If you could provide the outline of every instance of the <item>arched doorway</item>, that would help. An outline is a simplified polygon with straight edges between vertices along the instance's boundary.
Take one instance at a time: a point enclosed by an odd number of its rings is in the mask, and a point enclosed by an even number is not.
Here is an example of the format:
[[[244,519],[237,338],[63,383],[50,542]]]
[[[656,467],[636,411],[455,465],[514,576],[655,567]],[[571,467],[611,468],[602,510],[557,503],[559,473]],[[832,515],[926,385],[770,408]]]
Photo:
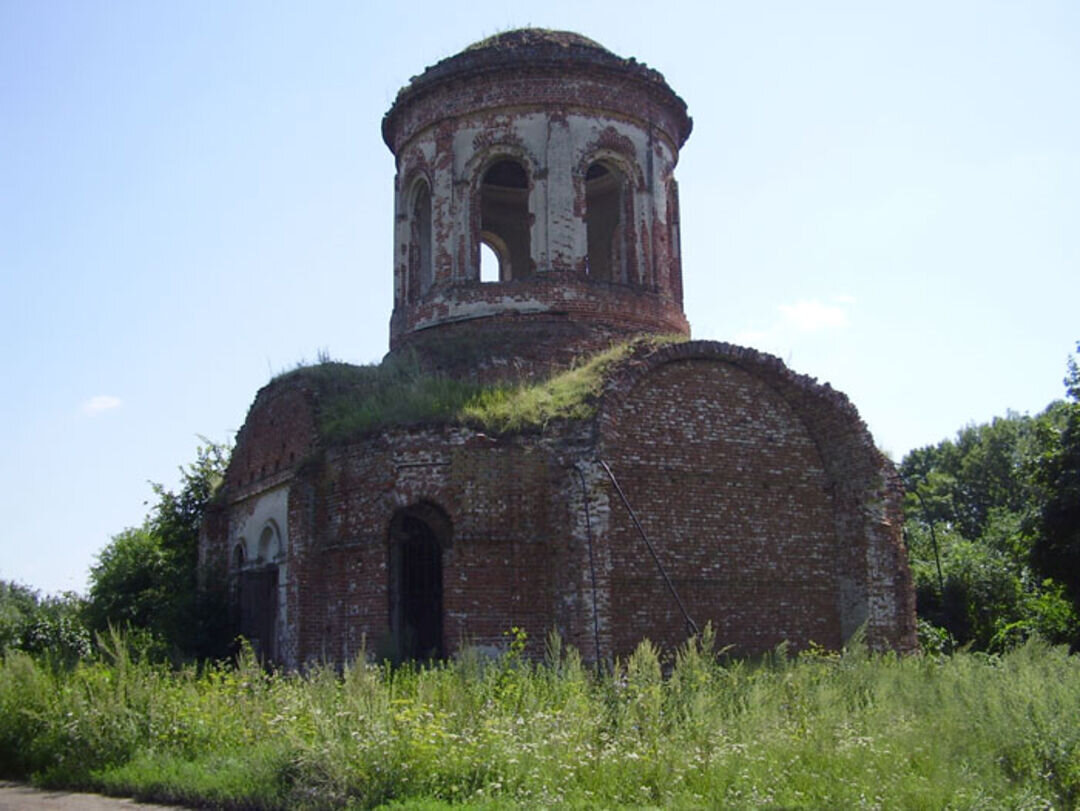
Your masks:
[[[443,612],[443,566],[444,552],[450,545],[452,529],[449,519],[441,508],[431,502],[420,502],[414,505],[397,510],[391,520],[389,532],[389,570],[390,624],[396,658],[403,660],[422,660],[443,658],[445,654]]]
[[[280,661],[279,639],[279,589],[285,549],[280,529],[272,518],[264,524],[257,541],[250,548],[246,539],[239,538],[233,550],[233,596],[237,612],[237,632],[248,641],[259,660],[266,664]]]

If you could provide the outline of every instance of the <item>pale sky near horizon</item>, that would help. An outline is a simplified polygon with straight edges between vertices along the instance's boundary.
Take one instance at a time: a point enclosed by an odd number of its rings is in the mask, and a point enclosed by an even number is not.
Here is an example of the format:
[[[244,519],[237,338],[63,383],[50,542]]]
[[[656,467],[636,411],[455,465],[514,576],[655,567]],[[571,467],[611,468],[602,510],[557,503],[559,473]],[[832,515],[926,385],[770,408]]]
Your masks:
[[[573,30],[659,70],[688,104],[695,126],[679,162],[686,309],[695,336],[751,345],[848,394],[881,447],[895,457],[1011,410],[1035,413],[1062,395],[1065,363],[1080,336],[1080,2],[910,2],[509,3],[199,2],[174,3],[0,0],[0,435],[0,576],[50,592],[85,589],[88,568],[111,535],[142,522],[153,480],[175,487],[178,466],[193,460],[199,435],[230,442],[256,392],[273,374],[323,353],[355,363],[375,362],[386,352],[391,299],[392,156],[381,141],[380,121],[400,87],[427,66],[494,32],[527,25]]]

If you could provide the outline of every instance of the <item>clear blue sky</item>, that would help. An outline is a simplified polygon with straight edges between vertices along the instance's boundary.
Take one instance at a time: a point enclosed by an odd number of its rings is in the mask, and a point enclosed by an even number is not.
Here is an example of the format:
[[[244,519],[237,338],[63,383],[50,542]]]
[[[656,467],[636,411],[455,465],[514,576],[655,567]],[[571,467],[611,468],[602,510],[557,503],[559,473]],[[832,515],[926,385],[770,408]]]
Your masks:
[[[695,336],[754,345],[849,394],[882,448],[896,457],[1011,409],[1034,413],[1061,395],[1065,362],[1080,333],[1080,2],[806,2],[600,3],[121,2],[0,0],[0,437],[0,575],[49,591],[84,588],[89,564],[114,533],[142,522],[153,480],[175,487],[178,466],[193,459],[198,435],[231,441],[256,391],[271,375],[321,352],[352,362],[376,362],[386,350],[391,297],[392,157],[380,140],[380,119],[409,77],[486,35],[525,25],[575,30],[660,70],[688,103],[695,127],[679,165],[686,306]]]

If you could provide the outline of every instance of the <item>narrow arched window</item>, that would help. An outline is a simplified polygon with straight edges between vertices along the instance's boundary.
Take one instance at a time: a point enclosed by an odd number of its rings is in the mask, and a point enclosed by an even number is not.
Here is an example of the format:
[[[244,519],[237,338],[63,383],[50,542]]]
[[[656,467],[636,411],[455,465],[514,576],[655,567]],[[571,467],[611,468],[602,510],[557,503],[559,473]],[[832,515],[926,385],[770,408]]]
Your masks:
[[[625,180],[621,171],[612,164],[598,161],[588,167],[585,178],[587,248],[586,271],[592,278],[602,281],[626,282],[626,270],[625,225],[623,221],[623,211],[625,204]]]
[[[674,178],[669,178],[667,185],[667,203],[670,251],[668,287],[670,293],[681,306],[683,300],[681,266],[681,230],[678,200],[678,186]]]
[[[246,559],[245,549],[243,541],[237,543],[234,549],[233,559],[234,567],[238,569],[244,566]]]
[[[432,203],[430,191],[426,183],[418,182],[414,190],[410,214],[410,222],[408,296],[410,300],[415,300],[430,288],[433,282],[432,245]]]
[[[492,164],[485,172],[480,187],[480,243],[489,247],[497,258],[500,282],[523,278],[531,273],[528,197],[528,176],[522,164],[515,160],[505,159]],[[478,248],[477,262],[481,261]]]

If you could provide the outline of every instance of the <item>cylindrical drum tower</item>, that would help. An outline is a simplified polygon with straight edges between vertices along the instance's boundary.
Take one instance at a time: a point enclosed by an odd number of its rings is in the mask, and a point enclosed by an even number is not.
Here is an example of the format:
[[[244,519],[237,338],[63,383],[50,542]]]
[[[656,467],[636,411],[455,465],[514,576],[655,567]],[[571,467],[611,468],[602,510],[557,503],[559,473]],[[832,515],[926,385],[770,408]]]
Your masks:
[[[587,38],[572,33],[525,29],[496,35],[434,65],[402,89],[383,121],[383,137],[396,159],[394,249],[394,306],[390,331],[391,353],[413,349],[427,366],[457,376],[529,376],[633,334],[690,332],[683,310],[677,186],[673,174],[679,151],[692,129],[685,104],[654,69],[617,56]],[[481,276],[481,251],[490,251],[489,272]]]

